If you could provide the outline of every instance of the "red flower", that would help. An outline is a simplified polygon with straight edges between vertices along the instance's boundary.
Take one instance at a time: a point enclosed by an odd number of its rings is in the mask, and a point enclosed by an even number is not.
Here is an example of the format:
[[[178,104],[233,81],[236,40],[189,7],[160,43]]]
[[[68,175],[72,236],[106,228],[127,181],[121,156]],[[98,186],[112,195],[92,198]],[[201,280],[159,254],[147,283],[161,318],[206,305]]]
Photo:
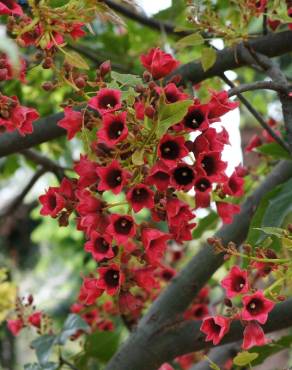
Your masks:
[[[242,313],[242,319],[248,321],[255,320],[262,324],[266,323],[268,317],[268,313],[272,310],[275,304],[272,301],[265,298],[263,292],[260,290],[255,293],[250,295],[244,296],[242,299],[244,307]]]
[[[198,130],[203,131],[209,128],[209,123],[210,123],[208,119],[209,109],[208,105],[206,104],[203,105],[197,102],[196,102],[188,108],[188,111],[182,122],[184,128],[188,131],[194,131]]]
[[[153,289],[158,289],[159,287],[159,283],[155,280],[153,276],[154,268],[152,267],[146,267],[142,268],[136,269],[133,272],[134,278],[138,286],[142,288],[146,291],[150,293]]]
[[[135,115],[138,120],[144,120],[145,108],[145,104],[141,101],[137,101],[134,103]]]
[[[169,169],[167,165],[166,167],[165,162],[159,161],[151,168],[149,175],[146,180],[146,183],[150,185],[155,185],[158,190],[161,191],[165,191],[168,187],[170,179]]]
[[[64,197],[59,194],[59,188],[57,187],[50,187],[46,192],[45,194],[40,196],[39,200],[42,205],[40,212],[41,215],[49,215],[52,217],[56,217],[61,210],[65,207],[65,201]]]
[[[90,305],[94,304],[97,298],[101,296],[104,291],[104,290],[98,287],[97,284],[98,280],[95,278],[89,277],[85,277],[83,281],[83,283],[80,289],[79,297],[78,298],[80,302],[86,305]]]
[[[214,91],[213,90],[211,99],[208,105],[210,110],[209,112],[209,116],[212,120],[213,119],[220,117],[230,111],[238,107],[239,106],[239,102],[234,102],[229,100],[228,98],[228,94],[226,91],[222,91],[218,92]]]
[[[122,105],[121,104],[121,91],[116,89],[113,89],[103,88],[98,91],[96,96],[92,98],[88,101],[88,106],[95,110],[96,110],[101,114],[113,112],[120,109]]]
[[[147,54],[141,55],[140,60],[143,66],[150,72],[154,79],[159,79],[166,76],[179,66],[179,62],[174,59],[170,54],[164,52],[158,48],[152,48]]]
[[[170,182],[173,187],[178,190],[182,190],[186,191],[190,190],[193,186],[195,181],[195,173],[193,168],[189,165],[185,163],[178,163],[176,167],[172,169]]]
[[[110,217],[110,223],[106,231],[107,231],[108,234],[112,235],[115,240],[116,240],[118,244],[123,244],[127,242],[129,238],[133,237],[136,233],[136,229],[134,221],[132,217],[127,215],[112,214]]]
[[[202,177],[197,177],[194,184],[196,208],[200,208],[200,207],[204,208],[209,207],[210,203],[210,193],[212,190],[212,184],[208,177],[200,176]]]
[[[4,126],[8,132],[13,131],[17,129],[20,135],[24,136],[25,134],[29,134],[33,132],[33,128],[32,123],[39,118],[38,112],[34,109],[23,106],[20,105],[17,97],[14,96],[11,98],[2,95],[0,98],[0,105],[1,109],[0,120],[0,126]]]
[[[80,215],[86,215],[90,213],[100,213],[102,210],[102,204],[101,200],[97,198],[88,190],[85,189],[83,190],[75,192],[79,202],[78,202],[76,209]]]
[[[73,111],[72,107],[65,107],[64,110],[65,117],[57,123],[58,126],[63,128],[68,131],[67,132],[67,139],[70,140],[76,135],[76,133],[80,131],[82,127],[83,118],[81,112]]]
[[[242,270],[237,266],[233,266],[229,273],[221,282],[222,287],[225,288],[227,297],[231,298],[239,294],[243,294],[248,292],[249,288],[247,277],[247,272],[246,270]]]
[[[222,175],[227,166],[227,163],[221,160],[221,152],[216,152],[212,151],[214,152],[205,152],[201,153],[198,155],[195,167],[199,175],[200,174],[208,177],[213,181],[218,181],[225,177],[222,176]]]
[[[101,234],[95,231],[93,231],[90,236],[90,240],[85,243],[85,249],[86,251],[91,253],[94,259],[99,262],[105,259],[109,259],[114,257],[114,252],[111,245],[112,241],[112,237],[108,234]]]
[[[131,205],[134,211],[134,212],[138,212],[142,209],[144,208],[148,208],[150,209],[154,207],[154,193],[150,188],[143,184],[137,184],[130,189],[127,194],[126,197],[128,201]]]
[[[245,148],[245,152],[249,152],[253,151],[253,149],[261,145],[262,145],[262,141],[260,137],[257,135],[253,135],[249,141],[246,147]]]
[[[208,316],[209,314],[208,306],[206,304],[200,303],[196,303],[198,304],[194,304],[190,309],[186,311],[185,316],[184,314],[185,319],[200,320],[201,320]]]
[[[175,103],[175,102],[188,99],[189,95],[183,92],[173,83],[169,83],[164,87],[163,91],[165,95],[166,99],[166,103]]]
[[[213,341],[213,344],[216,345],[218,344],[229,330],[230,324],[230,319],[227,318],[222,316],[216,316],[214,317],[207,317],[203,319],[203,322],[200,328],[201,331],[207,335],[206,339],[204,340],[209,341]]]
[[[23,14],[23,12],[21,6],[16,3],[15,1],[11,0],[1,0],[0,3],[0,15],[17,15],[22,16]]]
[[[235,170],[228,180],[224,183],[223,187],[223,191],[224,193],[232,196],[236,196],[238,197],[243,195],[244,193],[244,188],[243,190],[244,183],[244,179],[243,181],[242,177],[238,176],[236,171]]]
[[[266,338],[263,330],[259,324],[255,321],[250,321],[245,328],[243,335],[244,337],[242,347],[244,350],[248,350],[254,346],[261,346],[266,344],[270,341]]]
[[[157,229],[145,228],[142,232],[142,240],[146,253],[147,258],[152,265],[157,265],[161,259],[164,255],[165,250],[167,246],[166,242],[170,239],[171,236]]]
[[[131,176],[129,172],[123,170],[118,161],[114,160],[111,164],[104,167],[97,167],[96,171],[100,179],[98,186],[98,191],[111,190],[115,194],[119,194],[122,190]]]
[[[15,336],[17,336],[21,330],[24,326],[23,320],[21,319],[18,319],[14,320],[7,320],[7,326],[11,333]]]
[[[78,40],[77,39],[86,35],[86,33],[82,28],[84,25],[84,23],[78,22],[69,26],[68,30],[66,30],[74,40]]]
[[[97,284],[98,288],[103,289],[110,295],[112,295],[116,294],[120,287],[123,283],[125,279],[124,275],[120,270],[119,266],[115,264],[112,264],[106,267],[102,267],[98,269],[98,272],[100,276],[98,280],[97,279]]]
[[[157,370],[174,370],[174,368],[170,365],[167,363],[166,363],[162,364],[162,366]]]
[[[107,114],[103,115],[102,122],[103,126],[99,131],[98,129],[97,135],[100,141],[106,144],[111,147],[122,141],[127,137],[128,133],[128,128],[126,124],[126,119],[127,113],[123,112],[118,114]]]
[[[97,164],[92,161],[88,159],[86,155],[81,155],[79,160],[74,166],[74,170],[79,176],[78,184],[81,188],[86,187],[92,185],[97,182],[98,178],[96,171],[97,165]]]
[[[30,324],[38,328],[40,328],[41,324],[42,314],[42,312],[38,311],[39,312],[35,312],[28,317],[28,320]]]
[[[225,144],[229,144],[229,137],[228,133],[224,127],[221,132],[217,133],[215,129],[211,127],[209,127],[209,128],[196,138],[193,144],[193,148],[192,149],[195,155],[196,156],[197,156],[202,152],[221,152],[223,149]]]
[[[185,139],[182,137],[177,137],[166,134],[161,139],[158,148],[158,155],[161,159],[165,161],[167,165],[173,166],[176,162],[178,160],[188,155],[189,151],[188,150],[185,146]]]
[[[223,202],[216,202],[217,211],[220,218],[222,219],[223,223],[228,224],[232,223],[233,217],[233,215],[239,213],[240,211],[240,206],[236,204],[229,203]]]

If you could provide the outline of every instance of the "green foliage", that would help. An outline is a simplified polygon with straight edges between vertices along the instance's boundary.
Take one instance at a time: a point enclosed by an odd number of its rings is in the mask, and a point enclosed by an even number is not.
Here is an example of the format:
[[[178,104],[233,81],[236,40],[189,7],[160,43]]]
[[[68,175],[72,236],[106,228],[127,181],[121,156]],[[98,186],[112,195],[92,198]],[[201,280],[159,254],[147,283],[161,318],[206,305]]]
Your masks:
[[[183,48],[189,46],[193,46],[202,45],[204,42],[204,38],[198,33],[193,33],[193,34],[185,36],[185,37],[181,39],[176,43],[176,47],[179,48]]]
[[[63,328],[61,332],[56,339],[56,343],[61,344],[59,345],[64,345],[67,340],[68,339],[78,331],[81,330],[85,332],[88,332],[90,328],[87,324],[79,315],[75,314],[70,314],[67,318],[64,324]]]
[[[264,232],[257,228],[270,227],[280,227],[282,226],[287,215],[291,214],[292,208],[292,180],[290,179],[285,183],[275,188],[263,197],[258,208],[253,217],[250,226],[247,238],[247,242],[252,245],[256,245],[260,243],[264,240],[265,236]]]
[[[272,143],[264,144],[256,148],[256,151],[262,154],[266,154],[266,155],[270,156],[275,159],[287,159],[291,160],[291,154],[288,152],[281,146],[278,143],[274,142]]]
[[[213,230],[217,225],[219,220],[219,218],[216,212],[212,211],[207,215],[207,216],[199,220],[198,224],[194,230],[193,231],[192,235],[194,239],[199,239],[205,232],[209,230]]]
[[[120,341],[120,333],[119,329],[114,331],[103,332],[97,331],[87,337],[84,348],[87,356],[95,358],[102,362],[106,362],[112,357],[116,350]]]
[[[201,60],[202,66],[204,70],[205,71],[209,69],[215,64],[217,55],[215,50],[212,48],[204,48],[202,51]]]
[[[55,343],[56,337],[55,335],[51,335],[47,334],[42,336],[41,336],[36,339],[31,343],[31,348],[35,349],[37,358],[41,366],[47,363],[52,352],[53,347]]]
[[[186,114],[188,110],[189,106],[191,106],[193,102],[192,100],[182,100],[184,101],[180,101],[170,104],[162,103],[159,110],[159,122],[158,127],[156,133],[158,138],[162,137],[171,126],[180,122]]]
[[[258,356],[258,353],[255,352],[251,353],[247,351],[244,351],[237,354],[237,356],[233,359],[233,363],[238,366],[243,367],[249,364],[255,360]]]

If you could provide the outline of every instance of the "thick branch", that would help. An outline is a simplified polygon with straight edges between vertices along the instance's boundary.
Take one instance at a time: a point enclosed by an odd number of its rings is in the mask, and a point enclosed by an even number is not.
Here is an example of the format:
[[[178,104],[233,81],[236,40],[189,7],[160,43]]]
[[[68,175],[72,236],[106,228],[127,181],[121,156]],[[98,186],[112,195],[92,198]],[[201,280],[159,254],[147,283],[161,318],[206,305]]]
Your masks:
[[[121,370],[125,369],[130,370],[157,370],[161,364],[181,355],[192,352],[201,350],[213,347],[212,342],[205,342],[205,335],[200,331],[201,321],[185,321],[180,324],[149,338],[145,345],[145,351],[147,355],[143,354],[139,362],[129,362],[128,367],[124,367],[122,363],[111,369]],[[269,315],[269,319],[263,327],[265,333],[276,331],[292,326],[292,298],[285,302],[277,304],[274,309]],[[226,344],[241,340],[243,337],[243,328],[240,321],[236,321],[231,324],[229,333],[225,336],[220,344]],[[135,351],[135,346],[133,346],[131,351]],[[107,369],[112,368],[107,366]]]
[[[266,89],[267,90],[272,90],[274,91],[287,93],[287,88],[280,83],[279,83],[272,81],[256,81],[256,82],[244,84],[238,85],[240,86],[235,86],[228,91],[228,96],[231,97],[238,94],[249,91],[260,90]],[[289,88],[291,88],[291,85],[289,85]]]
[[[56,138],[65,134],[65,130],[56,126],[56,122],[63,118],[63,113],[58,113],[41,119],[34,124],[34,132],[30,135],[23,137],[15,132],[0,135],[0,158],[8,155],[34,146],[39,144]],[[197,83],[213,76],[221,75],[224,71],[237,68],[244,65],[248,64],[246,58],[240,55],[244,52],[248,54],[242,43],[235,49],[228,48],[222,50],[217,53],[217,59],[215,65],[207,71],[203,71],[200,61],[189,63],[182,66],[174,73],[180,73],[185,81],[189,80],[194,83]],[[276,56],[287,53],[292,50],[292,31],[285,31],[251,40],[250,45],[256,50],[270,57]]]
[[[250,63],[247,60],[247,51],[245,47],[246,44],[241,43],[233,48],[226,48],[217,52],[216,62],[211,68],[204,72],[200,61],[191,62],[183,65],[172,74],[178,74],[182,75],[184,81],[190,81],[194,83],[198,83],[208,78],[221,75],[224,71],[237,69]],[[251,40],[248,43],[254,50],[263,54],[269,57],[275,57],[286,53],[292,50],[292,31],[283,31],[285,32],[274,33]]]
[[[180,318],[180,316],[192,301],[195,296],[224,261],[223,254],[214,254],[213,249],[206,243],[197,254],[177,276],[172,281],[162,294],[157,298],[148,312],[142,319],[136,329],[107,366],[106,370],[140,370],[144,369],[141,364],[148,365],[157,350],[152,339],[159,333],[170,323]],[[276,186],[288,180],[292,175],[292,162],[284,161],[277,165],[266,179],[242,205],[240,213],[234,217],[234,222],[221,228],[215,236],[222,239],[223,243],[226,244],[230,241],[240,244],[245,240],[251,219],[262,197],[270,191]],[[150,365],[146,370],[156,369]],[[171,359],[171,356],[166,356],[165,360]],[[172,338],[176,344],[178,339]],[[166,355],[161,352],[161,356]]]

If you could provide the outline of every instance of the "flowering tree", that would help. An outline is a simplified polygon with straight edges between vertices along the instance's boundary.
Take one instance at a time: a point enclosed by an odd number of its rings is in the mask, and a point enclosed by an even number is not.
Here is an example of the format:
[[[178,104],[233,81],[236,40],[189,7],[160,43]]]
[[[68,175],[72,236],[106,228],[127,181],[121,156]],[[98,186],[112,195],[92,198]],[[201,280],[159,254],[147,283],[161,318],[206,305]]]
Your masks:
[[[4,177],[12,176],[19,166],[31,165],[36,173],[19,194],[2,212],[2,235],[9,235],[9,221],[16,219],[26,195],[44,173],[52,171],[58,182],[41,191],[38,202],[42,223],[49,217],[54,228],[68,229],[70,234],[78,230],[77,250],[71,249],[66,258],[78,255],[78,291],[72,291],[62,324],[58,323],[58,316],[39,307],[33,296],[16,292],[17,277],[8,261],[0,271],[0,320],[6,320],[9,332],[17,336],[29,331],[35,334],[30,346],[35,350],[35,359],[25,365],[25,369],[99,369],[116,370],[227,369],[258,365],[271,355],[291,346],[292,338],[288,329],[292,324],[291,277],[291,259],[292,233],[291,216],[292,90],[288,75],[291,68],[287,54],[292,48],[291,3],[285,0],[176,2],[157,19],[145,17],[131,0],[121,4],[105,0],[30,0],[26,1],[0,0],[0,13],[3,24],[0,61],[0,153]],[[244,121],[253,119],[262,129],[253,128],[254,134],[245,147],[244,163],[230,169],[223,153],[230,142],[229,133],[224,126],[227,114],[240,109]],[[227,77],[227,70],[236,70],[235,83]],[[269,333],[286,328],[284,335],[269,337]],[[218,40],[225,44],[222,50],[217,50]],[[156,32],[161,30],[163,35],[158,42]],[[277,103],[281,113],[270,108]],[[132,20],[125,23],[120,16]],[[4,366],[14,369],[10,362]]]

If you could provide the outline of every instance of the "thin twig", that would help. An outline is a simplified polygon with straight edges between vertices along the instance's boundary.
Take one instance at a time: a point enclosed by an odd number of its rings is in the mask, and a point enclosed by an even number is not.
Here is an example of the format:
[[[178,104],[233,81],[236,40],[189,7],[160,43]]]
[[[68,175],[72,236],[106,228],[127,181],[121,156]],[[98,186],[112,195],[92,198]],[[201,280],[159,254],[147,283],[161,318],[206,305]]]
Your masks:
[[[271,137],[289,153],[290,153],[289,146],[284,142],[282,138],[277,135],[273,130],[266,122],[256,109],[252,106],[249,102],[241,93],[236,94],[238,98],[245,106],[248,110],[256,119],[265,130],[269,133]],[[224,73],[220,76],[224,82],[233,89],[237,88],[236,87],[233,82],[228,79]]]
[[[262,89],[271,90],[279,92],[283,92],[287,93],[287,87],[283,86],[283,85],[273,81],[259,81],[251,83],[239,85],[232,88],[228,91],[228,96],[230,97],[238,94],[244,92],[258,90]],[[290,89],[292,86],[289,85]]]
[[[65,359],[61,356],[59,358],[60,366],[65,365],[66,365],[73,370],[80,370],[77,367]]]

